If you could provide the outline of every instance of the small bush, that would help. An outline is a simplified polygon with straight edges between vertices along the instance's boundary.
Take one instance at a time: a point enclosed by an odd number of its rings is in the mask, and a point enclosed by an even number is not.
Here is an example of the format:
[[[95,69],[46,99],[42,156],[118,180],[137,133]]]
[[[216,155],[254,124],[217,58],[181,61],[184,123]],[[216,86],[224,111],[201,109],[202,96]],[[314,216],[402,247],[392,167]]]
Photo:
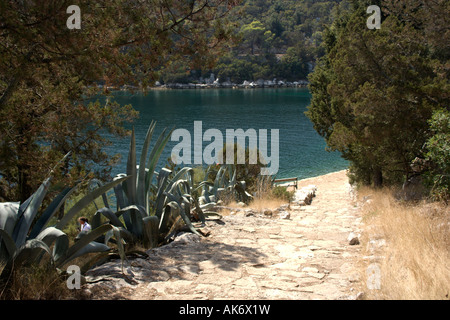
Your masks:
[[[271,193],[271,194],[274,198],[279,199],[290,202],[291,201],[293,200],[294,196],[294,191],[289,191],[288,192],[287,187],[281,186],[276,186],[272,188]]]
[[[426,144],[427,153],[426,154],[426,160],[430,164],[430,168],[426,175],[426,180],[431,189],[431,195],[435,200],[448,201],[450,197],[450,112],[444,109],[435,111],[429,123],[433,134],[428,140]]]

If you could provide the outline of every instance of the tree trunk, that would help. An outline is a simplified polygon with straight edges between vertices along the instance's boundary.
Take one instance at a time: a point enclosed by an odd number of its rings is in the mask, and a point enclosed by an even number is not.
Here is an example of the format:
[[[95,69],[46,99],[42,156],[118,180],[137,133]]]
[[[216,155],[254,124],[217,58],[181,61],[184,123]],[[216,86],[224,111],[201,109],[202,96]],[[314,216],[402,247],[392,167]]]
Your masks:
[[[383,184],[383,182],[382,171],[380,167],[375,167],[373,170],[373,183],[375,188],[381,188]]]
[[[27,200],[33,193],[33,192],[30,186],[29,175],[29,167],[25,165],[21,165],[23,166],[18,166],[18,190],[19,200],[21,203]]]

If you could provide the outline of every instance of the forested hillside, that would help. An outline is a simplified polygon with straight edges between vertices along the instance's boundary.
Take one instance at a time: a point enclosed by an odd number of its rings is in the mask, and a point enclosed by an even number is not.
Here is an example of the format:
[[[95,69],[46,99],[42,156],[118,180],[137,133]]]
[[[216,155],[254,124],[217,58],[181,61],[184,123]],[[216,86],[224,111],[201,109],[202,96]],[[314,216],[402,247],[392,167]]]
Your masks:
[[[202,70],[191,70],[187,65],[180,62],[171,66],[161,73],[161,81],[166,83],[173,82],[185,83],[190,82],[197,82],[203,78],[209,78],[212,72],[221,82],[228,81],[235,83],[241,83],[245,80],[252,81],[259,79],[271,79],[275,78],[290,81],[304,80],[314,65],[315,61],[325,53],[323,43],[323,32],[326,26],[330,25],[340,12],[348,7],[348,2],[344,0],[325,1],[321,0],[243,0],[242,4],[236,8],[229,17],[230,21],[234,26],[236,40],[234,45],[218,61],[212,69],[206,68]]]

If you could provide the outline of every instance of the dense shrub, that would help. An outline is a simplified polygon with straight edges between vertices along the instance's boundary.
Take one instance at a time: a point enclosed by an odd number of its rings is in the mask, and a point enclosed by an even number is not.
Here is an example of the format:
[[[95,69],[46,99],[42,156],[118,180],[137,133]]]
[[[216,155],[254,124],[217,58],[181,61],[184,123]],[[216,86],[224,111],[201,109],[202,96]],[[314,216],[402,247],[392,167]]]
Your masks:
[[[275,198],[287,201],[289,202],[293,200],[294,196],[294,191],[288,191],[286,186],[274,186],[271,190],[271,195]]]
[[[434,133],[426,142],[426,147],[427,151],[425,155],[430,167],[426,175],[426,181],[431,188],[431,196],[439,200],[449,201],[450,195],[450,111],[443,109],[435,111],[429,123],[431,131]]]

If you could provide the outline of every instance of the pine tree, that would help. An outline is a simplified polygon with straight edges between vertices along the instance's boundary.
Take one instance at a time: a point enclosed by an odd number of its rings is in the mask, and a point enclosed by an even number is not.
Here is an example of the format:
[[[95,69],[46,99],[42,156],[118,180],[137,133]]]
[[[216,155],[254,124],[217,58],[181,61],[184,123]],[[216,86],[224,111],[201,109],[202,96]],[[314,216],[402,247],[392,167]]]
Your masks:
[[[350,160],[353,179],[359,182],[381,186],[383,182],[398,183],[409,178],[412,173],[411,161],[423,152],[423,146],[430,134],[428,121],[434,110],[449,106],[448,59],[443,52],[448,52],[448,41],[444,45],[433,40],[435,28],[431,27],[435,19],[444,19],[444,12],[448,12],[448,1],[436,1],[438,7],[430,11],[426,1],[404,0],[401,10],[397,1],[381,1],[383,16],[381,29],[369,30],[366,25],[367,14],[365,10],[370,3],[366,1],[354,1],[352,10],[341,16],[327,32],[325,39],[327,53],[311,76],[312,101],[307,114],[320,134],[325,138],[330,149],[341,151],[344,158]]]
[[[120,106],[112,101],[105,104],[95,103],[86,104],[84,100],[99,94],[100,84],[104,87],[128,85],[144,89],[158,78],[158,70],[173,61],[188,60],[191,65],[212,65],[218,53],[230,37],[230,31],[224,19],[225,14],[240,1],[213,0],[205,2],[200,0],[184,1],[130,1],[126,0],[106,1],[77,1],[81,15],[80,29],[69,29],[66,21],[72,16],[65,11],[73,2],[64,0],[0,1],[0,200],[24,201],[61,158],[71,150],[71,155],[58,172],[60,176],[68,180],[82,178],[88,170],[93,168],[92,164],[108,169],[115,159],[107,156],[103,149],[107,142],[104,132],[120,137],[127,133],[123,125],[136,117],[137,113],[129,106]]]

